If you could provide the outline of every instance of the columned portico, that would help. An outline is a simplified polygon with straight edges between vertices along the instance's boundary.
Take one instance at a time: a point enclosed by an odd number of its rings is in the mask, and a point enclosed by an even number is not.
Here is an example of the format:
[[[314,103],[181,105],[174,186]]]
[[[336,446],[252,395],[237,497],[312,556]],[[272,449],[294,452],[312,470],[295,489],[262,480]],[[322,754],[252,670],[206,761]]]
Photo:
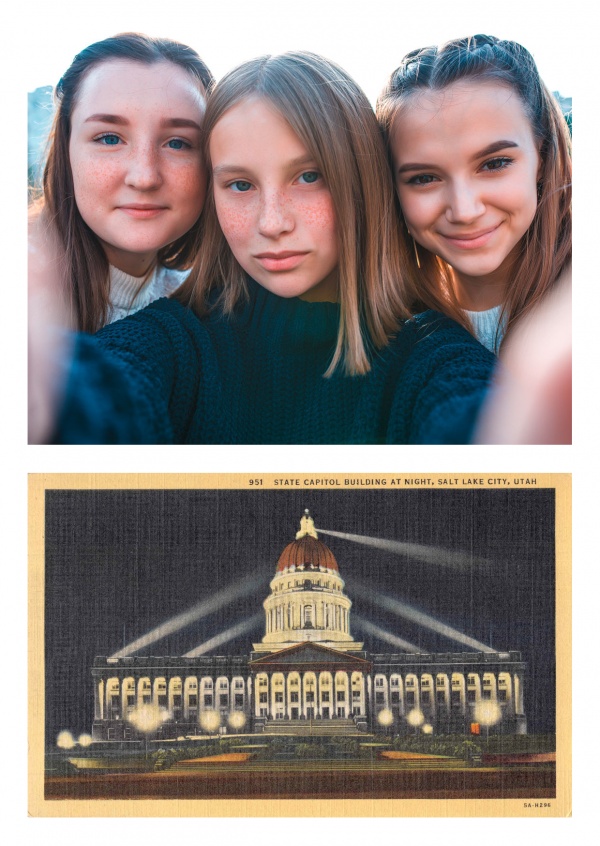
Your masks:
[[[524,700],[525,665],[518,652],[397,653],[367,654],[351,634],[350,615],[351,604],[333,552],[319,539],[311,515],[305,511],[295,540],[287,545],[279,558],[265,603],[265,633],[250,655],[234,656],[96,658],[92,672],[94,683],[94,739],[126,741],[144,736],[139,714],[146,709],[155,712],[154,738],[192,736],[220,731],[259,731],[269,725],[287,731],[287,721],[312,730],[313,724],[330,733],[373,730],[383,726],[393,733],[415,732],[422,726],[435,733],[476,733],[482,725],[487,732],[527,733]]]

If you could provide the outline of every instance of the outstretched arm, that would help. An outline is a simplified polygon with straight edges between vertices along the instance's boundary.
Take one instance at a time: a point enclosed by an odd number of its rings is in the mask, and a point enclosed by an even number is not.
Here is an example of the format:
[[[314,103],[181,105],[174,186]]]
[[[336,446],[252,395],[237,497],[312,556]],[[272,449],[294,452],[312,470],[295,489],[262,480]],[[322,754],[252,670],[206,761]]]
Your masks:
[[[68,330],[70,326],[69,309],[65,294],[65,264],[58,234],[42,209],[34,207],[29,213],[28,230],[28,439],[31,444],[46,443],[50,439],[64,390],[64,362],[70,359],[72,342]]]
[[[570,269],[560,279],[556,290],[545,298],[538,308],[522,321],[501,352],[501,366],[492,392],[484,410],[476,438],[479,444],[570,444],[572,432],[572,379],[571,274]]]
[[[198,409],[203,360],[202,350],[211,353],[202,327],[190,311],[171,301],[160,300],[128,318],[109,325],[94,336],[81,334],[76,337],[73,356],[70,362],[64,399],[54,433],[54,443],[183,443],[192,436],[192,424]]]

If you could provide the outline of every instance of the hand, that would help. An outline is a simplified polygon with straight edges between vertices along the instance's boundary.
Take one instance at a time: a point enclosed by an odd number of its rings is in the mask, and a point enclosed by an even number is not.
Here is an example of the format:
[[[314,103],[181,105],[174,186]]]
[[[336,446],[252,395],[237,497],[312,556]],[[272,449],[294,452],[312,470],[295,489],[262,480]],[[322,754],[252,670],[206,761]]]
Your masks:
[[[29,443],[46,443],[51,436],[64,382],[65,365],[70,355],[69,329],[71,325],[65,291],[66,276],[64,254],[58,234],[43,210],[34,209],[29,215],[28,260],[28,381]]]
[[[571,268],[560,277],[554,291],[548,295],[538,308],[522,321],[501,351],[499,375],[489,401],[482,414],[475,442],[481,444],[570,444],[572,437],[572,335]]]

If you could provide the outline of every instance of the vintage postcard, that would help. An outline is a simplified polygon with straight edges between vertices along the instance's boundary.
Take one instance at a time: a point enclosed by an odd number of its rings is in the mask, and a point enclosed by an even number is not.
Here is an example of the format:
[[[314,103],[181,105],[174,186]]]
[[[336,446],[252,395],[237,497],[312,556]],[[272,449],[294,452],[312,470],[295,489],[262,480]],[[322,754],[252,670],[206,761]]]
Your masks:
[[[460,816],[563,817],[571,813],[571,476],[566,475],[455,474],[124,475],[30,475],[29,679],[30,703],[29,813],[33,816],[376,817]]]

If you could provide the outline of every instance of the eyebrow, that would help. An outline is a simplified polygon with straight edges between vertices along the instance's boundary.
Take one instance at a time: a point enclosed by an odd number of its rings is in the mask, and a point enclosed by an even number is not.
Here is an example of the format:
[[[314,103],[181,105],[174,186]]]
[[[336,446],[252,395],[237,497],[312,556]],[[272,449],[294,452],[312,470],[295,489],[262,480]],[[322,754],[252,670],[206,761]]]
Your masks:
[[[492,143],[474,154],[471,158],[472,162],[505,149],[520,147],[516,142],[504,139]],[[429,169],[435,166],[430,164],[420,163],[407,163],[398,168],[397,172],[400,174],[408,171]]]
[[[213,170],[213,175],[218,175],[234,173],[248,173],[252,170],[245,166],[232,164],[217,165]],[[292,170],[305,165],[311,165],[316,167],[316,162],[313,156],[306,154],[293,159],[286,163],[286,168]]]
[[[94,113],[85,119],[84,123],[91,122],[100,122],[115,125],[125,126],[129,124],[129,120],[123,116],[105,113]],[[192,128],[201,131],[200,125],[195,121],[191,119],[174,117],[161,120],[160,126],[166,128]]]

